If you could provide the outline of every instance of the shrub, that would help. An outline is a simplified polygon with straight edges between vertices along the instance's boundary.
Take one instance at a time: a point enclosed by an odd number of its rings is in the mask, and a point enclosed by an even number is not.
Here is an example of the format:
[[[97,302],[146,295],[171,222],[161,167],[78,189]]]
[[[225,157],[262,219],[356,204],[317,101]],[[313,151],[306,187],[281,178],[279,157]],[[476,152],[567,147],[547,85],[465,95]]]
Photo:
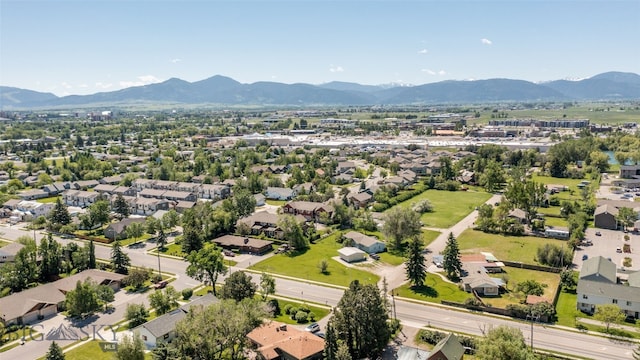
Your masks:
[[[308,314],[308,319],[311,321],[315,321],[316,317],[315,313],[311,311],[309,311]]]
[[[434,345],[438,343],[438,342],[446,337],[445,333],[433,330],[420,330],[419,333],[420,339],[426,343]]]
[[[297,307],[293,306],[290,309],[289,315],[291,315],[291,318],[294,319],[297,314],[299,310]]]
[[[482,302],[479,300],[475,298],[468,298],[464,301],[464,305],[469,306],[475,307],[479,307],[483,306]]]
[[[152,275],[151,280],[153,283],[157,283],[161,281],[162,281],[162,277],[161,275],[156,273],[157,274]]]
[[[291,310],[293,307],[293,305],[291,304],[286,304],[284,308],[284,310],[285,314],[289,315],[291,314]]]
[[[307,322],[308,318],[308,313],[303,311],[298,311],[295,315],[295,319],[298,323],[302,323]]]
[[[187,289],[183,289],[181,293],[184,300],[187,300],[191,298],[193,294],[193,289],[189,288],[185,288]]]
[[[395,334],[401,330],[402,326],[399,320],[397,319],[390,319],[388,322],[388,324],[389,330],[391,334]]]

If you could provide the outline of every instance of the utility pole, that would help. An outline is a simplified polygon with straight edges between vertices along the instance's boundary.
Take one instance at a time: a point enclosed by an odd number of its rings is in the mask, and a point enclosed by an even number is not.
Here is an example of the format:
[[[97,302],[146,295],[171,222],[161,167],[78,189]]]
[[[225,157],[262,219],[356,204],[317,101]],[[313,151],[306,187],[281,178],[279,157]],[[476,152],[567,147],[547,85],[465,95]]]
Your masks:
[[[395,299],[395,292],[393,289],[391,293],[392,298],[393,310],[394,319],[397,320],[396,306]]]

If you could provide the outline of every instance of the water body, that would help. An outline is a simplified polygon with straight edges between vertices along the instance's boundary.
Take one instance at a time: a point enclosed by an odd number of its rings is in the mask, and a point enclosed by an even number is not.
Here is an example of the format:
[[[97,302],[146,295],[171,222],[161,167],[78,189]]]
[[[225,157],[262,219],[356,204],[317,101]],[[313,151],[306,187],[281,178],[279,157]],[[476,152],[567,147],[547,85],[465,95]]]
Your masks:
[[[605,155],[606,153],[609,159],[608,162],[611,165],[615,165],[619,164],[617,160],[615,159],[613,151],[604,151]],[[625,164],[626,165],[633,165],[633,162],[628,160],[627,161]]]

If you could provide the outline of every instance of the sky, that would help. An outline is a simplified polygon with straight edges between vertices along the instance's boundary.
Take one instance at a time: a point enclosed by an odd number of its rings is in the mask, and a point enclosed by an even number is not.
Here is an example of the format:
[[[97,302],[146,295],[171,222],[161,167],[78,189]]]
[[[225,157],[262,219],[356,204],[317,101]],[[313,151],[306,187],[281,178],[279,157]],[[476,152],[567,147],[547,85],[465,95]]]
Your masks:
[[[581,79],[609,71],[640,72],[640,0],[506,0],[496,1],[308,0],[286,1],[256,0],[185,0],[60,0],[56,1],[0,0],[0,85],[53,93],[59,96],[111,91],[179,78],[193,83],[220,74],[244,83],[267,81],[318,84],[337,81],[374,85],[397,83],[418,85],[446,80],[467,80],[497,78],[519,79],[537,82],[561,79]]]

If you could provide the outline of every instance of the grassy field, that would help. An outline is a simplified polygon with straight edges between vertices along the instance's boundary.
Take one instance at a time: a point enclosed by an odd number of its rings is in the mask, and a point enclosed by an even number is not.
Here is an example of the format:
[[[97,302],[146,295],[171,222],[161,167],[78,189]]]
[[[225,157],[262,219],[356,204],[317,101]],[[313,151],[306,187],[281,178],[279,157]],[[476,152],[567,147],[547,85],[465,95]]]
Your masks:
[[[544,293],[542,296],[546,298],[551,302],[553,301],[560,279],[559,274],[511,267],[505,267],[503,273],[491,275],[493,277],[504,279],[508,279],[507,288],[508,292],[497,298],[487,298],[486,302],[491,304],[493,306],[503,308],[510,304],[517,304],[526,299],[524,295],[513,291],[517,283],[532,279],[545,285]]]
[[[405,256],[404,251],[400,250],[391,249],[387,251],[379,254],[382,262],[395,266],[402,264],[405,260]],[[422,230],[422,238],[424,247],[428,247],[440,234],[440,232],[431,230]]]
[[[271,319],[273,320],[289,324],[300,324],[296,320],[292,319],[290,315],[285,314],[284,309],[287,304],[297,307],[303,305],[302,303],[278,299],[279,306],[281,310],[281,314]],[[303,304],[307,307],[315,314],[315,320],[313,321],[318,321],[323,318],[329,314],[329,309],[310,305],[308,304]],[[310,323],[311,321],[306,322]]]
[[[428,190],[413,198],[396,205],[396,206],[409,207],[422,200],[427,199],[433,204],[434,211],[430,213],[426,213],[421,216],[421,220],[425,226],[439,228],[448,228],[457,223],[474,210],[476,206],[480,205],[487,201],[492,195],[484,192],[462,191],[453,192],[441,190]]]
[[[284,200],[274,200],[268,199],[264,201],[268,204],[274,206],[282,206],[286,204],[288,202]]]
[[[114,352],[103,352],[99,345],[99,341],[94,340],[88,342],[73,349],[65,353],[65,359],[70,360],[114,360]],[[148,360],[152,359],[151,353],[146,353],[144,359]]]
[[[589,119],[591,123],[606,124],[615,124],[627,122],[635,122],[640,115],[640,110],[633,109],[627,106],[623,110],[609,103],[584,103],[577,106],[561,109],[541,109],[511,110],[507,111],[510,118],[528,118],[551,119],[562,119],[566,115],[566,119]],[[482,111],[480,119],[474,120],[474,123],[487,123],[491,118],[492,111]],[[607,109],[610,111],[602,111]]]
[[[490,234],[475,230],[467,229],[457,239],[461,254],[467,254],[483,252],[492,252],[494,256],[501,260],[538,264],[535,258],[538,247],[548,243],[563,246],[566,242],[560,240],[527,236],[507,236],[496,234]]]
[[[369,272],[348,267],[337,261],[331,258],[338,256],[337,250],[343,246],[336,242],[337,233],[314,243],[307,251],[288,254],[277,254],[250,267],[251,270],[261,271],[326,283],[342,286],[348,286],[352,280],[358,280],[363,283],[377,283],[379,280],[379,276]],[[327,260],[329,263],[328,271],[324,274],[319,271],[318,265],[321,260]]]
[[[6,241],[0,240],[0,248],[9,244],[11,243]]]
[[[57,196],[53,196],[55,197],[50,197],[38,199],[37,198],[36,202],[43,203],[55,203],[59,197]]]
[[[182,250],[181,244],[177,244],[173,243],[165,246],[161,253],[162,254],[166,255],[182,257],[186,257],[187,253],[186,255]],[[158,250],[154,250],[151,252],[156,253],[157,251]]]
[[[557,305],[556,303],[557,320],[556,324],[571,327],[576,327],[576,317],[582,317],[587,316],[576,309],[577,299],[577,294],[574,292],[576,291],[570,292],[561,291],[558,298]]]
[[[423,287],[415,289],[411,288],[410,284],[405,284],[393,290],[394,294],[398,296],[408,298],[436,303],[440,303],[442,299],[452,301],[463,303],[467,298],[473,298],[471,294],[459,289],[457,285],[444,281],[440,276],[432,274],[428,274]]]

